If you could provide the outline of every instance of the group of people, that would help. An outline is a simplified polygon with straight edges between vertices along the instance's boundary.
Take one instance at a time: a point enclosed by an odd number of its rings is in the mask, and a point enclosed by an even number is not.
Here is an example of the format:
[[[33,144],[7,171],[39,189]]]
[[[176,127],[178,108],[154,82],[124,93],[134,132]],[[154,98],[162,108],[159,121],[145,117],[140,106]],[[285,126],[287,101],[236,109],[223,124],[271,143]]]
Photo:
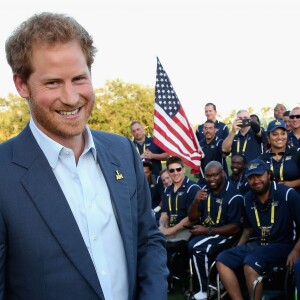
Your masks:
[[[236,273],[238,268],[243,267],[248,291],[251,295],[253,281],[272,263],[285,263],[290,270],[294,270],[298,289],[300,288],[299,268],[300,262],[300,242],[296,240],[299,236],[299,208],[300,169],[299,144],[300,108],[295,107],[288,113],[283,104],[277,104],[274,109],[274,117],[265,130],[261,125],[257,115],[251,115],[245,110],[239,110],[229,132],[227,126],[216,120],[217,111],[214,104],[208,103],[205,107],[205,113],[208,118],[196,131],[199,142],[206,157],[202,161],[203,171],[198,182],[201,187],[188,210],[188,221],[193,225],[190,231],[192,235],[188,242],[189,252],[194,262],[200,285],[200,291],[195,294],[195,299],[207,299],[207,286],[208,264],[210,257],[221,241],[224,246],[223,251],[215,258],[222,282],[232,299],[243,299],[243,292],[239,287],[239,282]],[[226,250],[226,242],[234,236],[238,237],[237,246]],[[231,175],[228,176],[225,157],[231,154]],[[262,299],[262,283],[255,292],[255,299]],[[250,237],[252,242],[247,242]]]
[[[299,156],[300,122],[300,108],[296,107],[287,113],[284,105],[277,105],[274,110],[274,119],[265,131],[256,115],[249,115],[246,110],[239,110],[230,130],[227,125],[217,120],[217,112],[214,103],[208,103],[205,107],[206,121],[195,131],[205,156],[202,162],[202,171],[194,181],[186,175],[186,168],[180,157],[170,155],[155,145],[152,138],[146,137],[142,124],[135,121],[130,126],[134,139],[92,130],[87,125],[95,100],[91,77],[91,71],[96,49],[91,36],[77,21],[67,15],[52,13],[39,13],[23,22],[7,40],[5,45],[7,60],[12,70],[14,83],[20,95],[27,100],[31,116],[30,122],[18,136],[0,145],[0,279],[0,299],[104,299],[108,300],[119,299],[166,300],[172,273],[169,258],[176,247],[186,247],[195,267],[200,287],[195,299],[206,299],[208,264],[212,254],[216,253],[217,267],[224,285],[232,299],[243,299],[235,269],[243,266],[249,292],[253,281],[264,269],[268,263],[283,262],[295,270],[297,287],[300,288],[300,243],[293,234],[300,224],[300,160]],[[225,157],[231,154],[230,177]],[[262,286],[256,291],[256,300],[261,298]],[[216,251],[224,245],[228,246],[226,250]],[[162,161],[166,161],[166,169],[162,169]]]
[[[217,260],[217,267],[224,285],[232,299],[243,299],[242,291],[238,288],[238,282],[235,271],[243,265],[249,294],[251,293],[253,281],[261,274],[269,263],[285,263],[291,269],[300,264],[300,244],[296,242],[295,229],[300,225],[298,214],[300,202],[300,163],[299,150],[296,146],[298,122],[300,123],[300,109],[294,108],[288,115],[288,120],[284,121],[285,107],[279,103],[274,109],[274,118],[264,130],[257,115],[251,115],[245,110],[239,110],[229,132],[227,125],[215,119],[217,112],[214,104],[208,103],[205,107],[205,113],[208,119],[197,129],[196,133],[205,156],[201,163],[203,172],[196,181],[188,179],[183,161],[177,156],[168,157],[163,172],[168,173],[171,180],[162,189],[160,195],[159,216],[157,220],[160,231],[167,237],[167,246],[168,262],[176,250],[187,247],[189,256],[193,261],[199,283],[199,291],[194,295],[195,299],[207,299],[207,279],[211,257]],[[169,290],[172,286],[172,266],[169,262]],[[262,285],[256,291],[255,299],[261,299]],[[230,153],[230,164],[227,168],[226,158]],[[142,154],[143,165],[147,164]],[[157,201],[152,207],[157,210]],[[239,247],[231,247],[237,243]],[[247,242],[250,237],[252,242]],[[273,255],[269,255],[270,250]]]

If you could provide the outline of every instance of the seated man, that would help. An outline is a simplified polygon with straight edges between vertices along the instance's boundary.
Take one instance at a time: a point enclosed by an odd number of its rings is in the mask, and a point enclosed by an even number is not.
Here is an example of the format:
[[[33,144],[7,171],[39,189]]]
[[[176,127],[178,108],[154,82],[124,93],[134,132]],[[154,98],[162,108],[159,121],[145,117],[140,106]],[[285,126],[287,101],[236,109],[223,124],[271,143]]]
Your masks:
[[[162,199],[160,194],[159,187],[157,180],[157,177],[152,172],[152,166],[151,162],[147,161],[143,161],[143,167],[145,175],[146,176],[150,191],[151,195],[152,204],[151,206],[153,211],[154,211],[157,223],[158,225],[158,221],[160,217],[160,212],[162,203]]]
[[[171,286],[172,272],[170,263],[170,259],[175,251],[180,247],[186,247],[186,242],[190,236],[190,232],[183,226],[189,223],[188,216],[188,209],[196,194],[201,189],[198,185],[185,176],[185,169],[183,161],[178,156],[172,156],[167,159],[166,166],[173,183],[166,190],[163,195],[161,215],[159,222],[159,228],[163,234],[167,237],[167,243],[168,265],[170,271],[169,282]]]
[[[253,283],[258,276],[260,276],[268,264],[279,263],[286,263],[290,269],[299,256],[300,246],[300,240],[295,245],[294,236],[294,221],[298,229],[300,224],[300,197],[295,190],[284,185],[271,180],[271,176],[268,165],[263,161],[258,158],[249,162],[246,168],[246,176],[251,190],[245,196],[245,213],[244,224],[245,228],[238,246],[222,252],[217,256],[217,268],[224,286],[233,300],[243,299],[242,294],[235,271],[238,267],[243,267],[249,294],[251,295]],[[257,287],[255,295],[255,299],[262,299],[262,293],[263,287],[261,282]],[[255,237],[254,242],[244,244],[251,235]]]
[[[208,261],[213,250],[232,239],[232,236],[240,232],[241,228],[241,221],[243,213],[243,196],[240,194],[235,186],[227,181],[223,168],[220,162],[212,161],[205,167],[205,177],[208,184],[202,190],[198,191],[196,196],[190,207],[188,216],[191,223],[199,223],[202,225],[196,225],[190,230],[192,236],[189,242],[189,250],[193,260],[198,278],[200,287],[200,291],[193,296],[198,300],[207,298],[207,278],[209,266]]]

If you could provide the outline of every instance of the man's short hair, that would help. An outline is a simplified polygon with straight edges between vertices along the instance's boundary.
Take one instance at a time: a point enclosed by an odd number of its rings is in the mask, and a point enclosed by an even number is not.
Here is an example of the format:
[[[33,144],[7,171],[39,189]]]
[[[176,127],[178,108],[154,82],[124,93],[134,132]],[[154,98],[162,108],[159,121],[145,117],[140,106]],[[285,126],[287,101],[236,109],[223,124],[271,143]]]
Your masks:
[[[208,119],[204,122],[204,124],[209,123],[214,125],[214,128],[217,128],[217,126],[216,122],[212,121],[214,120]]]
[[[152,163],[149,161],[143,161],[143,167],[148,167],[151,172],[152,170]]]
[[[177,156],[172,156],[168,158],[166,162],[167,169],[169,165],[176,163],[180,164],[183,168],[184,166],[184,164],[181,158]]]
[[[205,107],[209,106],[213,106],[213,108],[216,112],[216,105],[210,102],[208,103],[206,103]]]
[[[18,74],[25,83],[33,71],[32,66],[32,52],[35,46],[54,46],[58,44],[65,44],[72,41],[77,41],[81,48],[85,57],[88,68],[91,70],[91,66],[94,61],[94,57],[97,50],[93,45],[93,39],[89,34],[76,20],[69,16],[63,14],[44,12],[39,14],[35,14],[19,26],[6,41],[5,47],[7,60],[14,74]]]
[[[143,127],[141,123],[138,121],[132,121],[130,125],[130,128],[132,128],[132,126],[138,124],[142,126]]]

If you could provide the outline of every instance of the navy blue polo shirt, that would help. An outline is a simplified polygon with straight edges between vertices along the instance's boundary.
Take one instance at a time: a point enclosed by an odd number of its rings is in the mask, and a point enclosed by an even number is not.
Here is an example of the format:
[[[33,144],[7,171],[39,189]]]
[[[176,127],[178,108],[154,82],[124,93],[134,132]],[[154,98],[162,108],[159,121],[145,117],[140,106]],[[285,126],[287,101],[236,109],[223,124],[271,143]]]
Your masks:
[[[134,143],[139,154],[139,155],[143,154],[145,149],[149,149],[152,153],[156,154],[160,154],[165,152],[153,142],[153,138],[151,137],[147,137],[146,135],[144,143],[141,144],[136,142],[134,139],[133,142]],[[151,158],[152,168],[152,173],[158,176],[160,172],[162,169],[162,165],[160,160],[152,159]]]
[[[234,185],[235,185],[238,190],[240,194],[244,195],[247,191],[248,193],[249,187],[248,182],[246,178],[244,173],[242,173],[237,179],[233,179],[232,175],[228,178],[229,182]]]
[[[229,132],[228,126],[224,123],[217,120],[215,122],[215,126],[217,130],[216,133],[216,135],[218,138],[223,140],[228,136]],[[199,125],[195,133],[197,138],[199,142],[204,138],[205,138],[203,131],[204,123],[200,125]]]
[[[261,229],[258,225],[255,215],[255,206],[256,204],[259,218],[260,225],[265,227],[272,226],[270,233],[270,239],[269,243],[293,243],[295,238],[294,227],[294,220],[299,229],[300,221],[300,195],[293,189],[272,181],[270,193],[269,197],[270,201],[274,201],[275,206],[274,209],[274,224],[271,223],[271,205],[261,203],[254,192],[250,191],[245,195],[245,219],[244,221],[245,227],[249,227],[253,228],[253,234],[258,237],[259,241],[261,236]]]
[[[292,131],[288,133],[288,141],[289,145],[293,146],[297,149],[300,148],[300,137],[299,139],[295,136],[293,132]]]
[[[259,157],[266,162],[269,166],[274,175],[274,179],[276,182],[281,181],[290,181],[295,180],[300,178],[300,153],[294,147],[292,151],[291,146],[287,146],[283,155],[279,161],[273,160],[269,149],[268,151]],[[300,195],[300,187],[295,189]]]
[[[207,164],[211,161],[216,161],[220,162],[223,166],[225,173],[228,174],[228,170],[226,160],[222,155],[222,148],[223,140],[221,139],[217,136],[215,136],[208,145],[205,138],[200,141],[200,145],[204,154],[205,154],[204,158],[201,161],[201,167],[203,171],[204,171]]]
[[[247,163],[248,162],[254,159],[259,157],[264,151],[264,144],[266,139],[266,135],[265,131],[262,131],[262,136],[258,138],[251,128],[250,129],[246,135],[242,135],[239,130],[239,132],[235,135],[232,145],[232,151],[231,149],[232,156],[236,154],[244,155]]]
[[[226,181],[224,186],[219,194],[214,194],[210,188],[205,186],[208,190],[208,194],[210,195],[210,216],[215,224],[214,226],[222,226],[228,224],[235,224],[240,225],[243,214],[243,205],[244,207],[243,197],[238,191],[236,187],[232,184]],[[200,201],[198,208],[201,214],[200,223],[202,224],[208,215],[208,200]],[[222,209],[219,222],[220,223],[216,224],[220,205]]]
[[[186,176],[180,188],[174,193],[174,185],[167,187],[163,195],[162,208],[161,212],[167,212],[170,218],[170,214],[177,214],[177,220],[176,225],[183,219],[188,216],[188,210],[197,193],[200,189],[200,186]],[[171,205],[169,207],[169,197],[171,201]]]

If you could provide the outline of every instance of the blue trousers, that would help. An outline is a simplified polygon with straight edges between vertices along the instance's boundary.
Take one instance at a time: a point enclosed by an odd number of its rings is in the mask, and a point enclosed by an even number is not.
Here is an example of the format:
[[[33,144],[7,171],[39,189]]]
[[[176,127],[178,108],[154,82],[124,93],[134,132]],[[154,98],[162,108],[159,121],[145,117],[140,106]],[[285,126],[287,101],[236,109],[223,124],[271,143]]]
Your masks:
[[[210,236],[204,235],[199,236],[193,236],[189,241],[188,245],[189,253],[192,258],[199,283],[200,289],[201,291],[206,292],[207,290],[207,281],[209,269],[211,262],[211,256],[218,250],[222,248],[224,249],[227,244],[232,238],[232,236],[228,236],[214,235]]]

